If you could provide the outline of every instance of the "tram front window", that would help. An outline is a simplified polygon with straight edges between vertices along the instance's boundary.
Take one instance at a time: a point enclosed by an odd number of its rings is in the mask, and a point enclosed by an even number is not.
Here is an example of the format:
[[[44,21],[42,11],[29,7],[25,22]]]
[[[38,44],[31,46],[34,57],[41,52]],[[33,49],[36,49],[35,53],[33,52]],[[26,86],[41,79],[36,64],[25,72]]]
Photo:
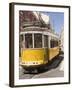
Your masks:
[[[37,48],[42,48],[42,34],[34,34],[34,47]]]
[[[44,47],[46,47],[47,49],[48,45],[48,36],[46,35],[44,35]]]
[[[33,48],[33,44],[31,43],[33,43],[32,40],[32,34],[25,34],[25,48]]]

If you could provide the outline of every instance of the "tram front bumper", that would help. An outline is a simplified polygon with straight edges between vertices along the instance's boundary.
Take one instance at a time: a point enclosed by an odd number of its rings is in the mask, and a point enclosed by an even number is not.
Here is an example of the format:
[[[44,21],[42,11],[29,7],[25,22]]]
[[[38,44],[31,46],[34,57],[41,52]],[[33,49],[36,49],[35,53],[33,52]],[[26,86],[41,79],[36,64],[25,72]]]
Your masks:
[[[29,69],[27,70],[32,69],[37,69],[45,66],[47,63],[40,63],[34,64],[36,63],[30,64],[26,64],[20,63],[20,65],[25,69]]]

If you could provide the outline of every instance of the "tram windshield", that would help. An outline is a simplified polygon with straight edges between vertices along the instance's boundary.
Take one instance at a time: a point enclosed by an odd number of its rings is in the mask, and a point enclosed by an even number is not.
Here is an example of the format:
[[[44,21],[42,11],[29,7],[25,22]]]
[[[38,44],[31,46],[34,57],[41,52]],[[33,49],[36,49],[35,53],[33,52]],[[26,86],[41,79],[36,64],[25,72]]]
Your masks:
[[[34,34],[34,48],[42,48],[42,34]]]
[[[48,36],[46,35],[44,35],[44,47],[46,47],[47,49],[48,45]]]
[[[40,48],[44,47],[47,48],[48,46],[48,36],[47,35],[43,35],[39,33],[35,33],[31,34],[32,33],[28,33],[20,36],[22,40],[21,39],[22,43],[22,47],[20,48]],[[42,39],[43,39],[43,40],[42,41]]]

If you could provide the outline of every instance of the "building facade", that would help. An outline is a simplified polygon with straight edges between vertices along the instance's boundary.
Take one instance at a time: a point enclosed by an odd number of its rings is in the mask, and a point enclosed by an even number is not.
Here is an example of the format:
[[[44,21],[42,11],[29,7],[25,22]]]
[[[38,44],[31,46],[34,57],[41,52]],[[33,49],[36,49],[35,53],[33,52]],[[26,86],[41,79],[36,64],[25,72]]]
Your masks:
[[[60,38],[60,47],[62,52],[64,52],[64,28],[63,26],[61,31]]]

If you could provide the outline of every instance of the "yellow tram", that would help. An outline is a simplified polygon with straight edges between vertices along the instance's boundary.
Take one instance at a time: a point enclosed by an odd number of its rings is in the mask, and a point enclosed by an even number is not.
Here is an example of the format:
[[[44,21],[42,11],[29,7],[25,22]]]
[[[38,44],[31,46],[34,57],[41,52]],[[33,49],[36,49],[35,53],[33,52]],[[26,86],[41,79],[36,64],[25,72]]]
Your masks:
[[[21,53],[20,64],[23,68],[27,70],[38,69],[44,68],[45,65],[48,65],[49,61],[50,61],[56,56],[59,54],[59,45],[58,41],[59,41],[58,35],[55,34],[49,30],[47,29],[49,28],[43,27],[32,26],[28,27],[24,28],[24,29],[23,33],[21,30],[20,35],[20,37],[22,41],[20,42],[22,42],[21,45]]]

